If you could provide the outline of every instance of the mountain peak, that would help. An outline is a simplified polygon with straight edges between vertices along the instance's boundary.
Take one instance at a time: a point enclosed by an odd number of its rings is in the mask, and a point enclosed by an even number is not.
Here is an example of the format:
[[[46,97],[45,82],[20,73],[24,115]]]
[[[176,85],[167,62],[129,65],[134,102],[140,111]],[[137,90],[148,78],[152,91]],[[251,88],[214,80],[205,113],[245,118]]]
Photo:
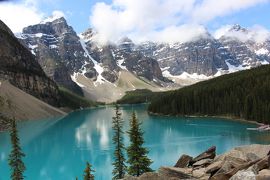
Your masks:
[[[65,18],[64,18],[65,16],[63,12],[59,11],[54,11],[53,14],[42,21],[41,22],[40,24],[53,23],[51,22],[57,21],[62,22],[66,22]]]
[[[247,32],[247,29],[242,27],[242,26],[238,24],[234,24],[234,26],[233,24],[229,30],[227,31],[232,32],[234,31],[235,32]]]

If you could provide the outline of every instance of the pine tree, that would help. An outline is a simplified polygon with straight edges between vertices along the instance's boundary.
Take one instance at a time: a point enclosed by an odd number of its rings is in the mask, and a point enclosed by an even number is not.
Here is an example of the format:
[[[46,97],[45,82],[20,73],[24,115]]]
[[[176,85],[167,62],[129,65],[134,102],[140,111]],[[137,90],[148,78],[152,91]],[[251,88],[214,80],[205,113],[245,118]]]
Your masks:
[[[95,171],[92,169],[92,165],[88,162],[86,164],[86,167],[84,171],[84,180],[94,180],[94,175],[91,173]]]
[[[121,117],[121,112],[119,112],[119,107],[116,103],[115,110],[115,117],[113,117],[113,127],[114,133],[113,140],[115,147],[114,156],[114,160],[113,164],[114,168],[112,174],[114,175],[113,178],[114,179],[122,179],[124,176],[126,172],[125,158],[124,156],[123,149],[124,151],[123,136],[123,129],[122,131],[123,125],[123,120]]]
[[[11,168],[11,173],[12,171],[11,178],[13,180],[23,180],[24,178],[23,173],[25,170],[26,169],[24,164],[22,160],[23,157],[25,157],[25,155],[22,151],[22,150],[20,146],[20,141],[18,135],[18,133],[16,123],[14,118],[11,123],[11,128],[10,133],[12,148],[11,152],[9,156],[9,164]]]
[[[133,111],[132,117],[130,121],[130,129],[128,132],[130,140],[130,145],[127,149],[128,161],[127,161],[130,165],[128,168],[128,174],[135,176],[139,176],[144,173],[154,171],[149,166],[153,163],[152,162],[147,156],[147,155],[149,151],[145,148],[143,146],[144,141],[143,137],[143,133],[140,127],[142,125],[141,124],[138,120],[134,112]]]

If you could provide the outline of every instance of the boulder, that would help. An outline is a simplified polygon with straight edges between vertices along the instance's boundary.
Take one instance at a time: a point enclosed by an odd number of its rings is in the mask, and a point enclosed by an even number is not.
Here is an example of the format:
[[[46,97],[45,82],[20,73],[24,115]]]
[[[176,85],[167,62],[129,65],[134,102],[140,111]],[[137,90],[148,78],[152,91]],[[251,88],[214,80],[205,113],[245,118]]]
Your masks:
[[[255,164],[253,166],[254,171],[257,173],[261,170],[264,169],[269,168],[269,166],[268,161],[270,156],[267,156],[265,157],[259,161]]]
[[[187,179],[191,179],[193,178],[192,173],[192,168],[184,168],[168,167],[161,167],[158,172],[163,176],[165,176],[169,178],[174,178]]]
[[[253,144],[255,145],[250,145],[238,147],[234,148],[237,150],[244,153],[244,154],[248,154],[251,153],[256,154],[257,157],[258,155],[258,158],[264,158],[268,153],[270,149],[270,145],[265,145]]]
[[[205,168],[201,168],[199,169],[193,170],[192,173],[193,177],[197,178],[201,178],[201,177],[205,176],[206,172],[206,169]]]
[[[269,180],[270,178],[270,170],[266,169],[262,170],[261,170],[256,177],[256,180]]]
[[[209,165],[206,169],[206,173],[210,173],[211,174],[218,171],[222,166],[223,165],[223,161],[217,161]]]
[[[230,178],[236,174],[237,172],[242,170],[247,169],[258,162],[260,160],[255,160],[257,161],[253,161],[242,164],[237,167],[230,166],[231,170],[227,171],[226,171],[221,172],[222,167],[216,174],[215,174],[209,179],[212,180],[226,180]],[[229,164],[230,165],[232,165],[227,162],[227,161],[225,162]],[[250,169],[253,171],[251,168]]]
[[[251,170],[243,170],[239,171],[228,180],[256,180],[256,176],[254,172]]]
[[[216,155],[216,146],[213,146],[211,147],[207,150],[196,157],[192,159],[192,162],[191,160],[190,165],[193,165],[194,163],[203,159],[214,159]]]
[[[212,163],[213,159],[203,159],[199,161],[198,161],[192,165],[194,166],[192,167],[200,166],[204,167],[207,166]]]
[[[174,166],[175,167],[183,168],[187,167],[190,162],[192,159],[192,157],[184,154],[185,155],[182,155]]]
[[[245,153],[241,151],[233,149],[233,150],[230,151],[221,155],[214,159],[214,161],[224,161],[226,159],[231,158],[235,158],[242,159],[244,161],[248,161],[248,160]]]

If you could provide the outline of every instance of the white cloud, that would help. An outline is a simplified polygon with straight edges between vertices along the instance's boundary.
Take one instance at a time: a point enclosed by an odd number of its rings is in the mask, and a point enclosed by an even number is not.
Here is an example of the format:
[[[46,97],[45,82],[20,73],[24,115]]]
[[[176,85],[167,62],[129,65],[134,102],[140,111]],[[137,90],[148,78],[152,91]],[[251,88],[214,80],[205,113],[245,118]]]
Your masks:
[[[197,3],[194,7],[192,11],[192,19],[193,21],[202,23],[207,22],[214,19],[218,17],[224,16],[240,10],[246,9],[255,5],[262,3],[269,2],[269,0],[217,0],[204,0],[200,2],[202,3]]]
[[[29,25],[35,24],[40,22],[43,18],[44,14],[38,11],[38,10],[30,0],[28,0],[21,3],[17,3],[5,2],[0,4],[0,19],[10,27],[13,32],[21,32],[23,28]]]
[[[124,36],[129,36],[139,40],[151,39],[157,41],[162,41],[169,42],[177,40],[184,41],[189,41],[201,34],[205,33],[205,31],[200,24],[205,24],[218,17],[227,15],[256,5],[260,3],[269,2],[270,0],[190,0],[113,0],[111,4],[107,4],[102,2],[96,3],[92,11],[90,18],[91,24],[98,33],[96,39],[103,43],[110,41],[116,41]]]
[[[222,37],[223,36],[230,37],[239,40],[243,42],[250,41],[254,41],[258,43],[262,43],[266,41],[266,40],[270,38],[270,34],[269,30],[268,30],[263,27],[258,25],[254,25],[253,27],[248,28],[248,30],[242,31],[237,31],[233,29],[232,30],[233,25],[226,25],[215,31],[217,32],[214,32],[214,37],[218,39]]]
[[[42,23],[51,22],[62,17],[66,17],[65,16],[64,12],[57,10],[56,10],[52,12],[52,15],[40,22]]]

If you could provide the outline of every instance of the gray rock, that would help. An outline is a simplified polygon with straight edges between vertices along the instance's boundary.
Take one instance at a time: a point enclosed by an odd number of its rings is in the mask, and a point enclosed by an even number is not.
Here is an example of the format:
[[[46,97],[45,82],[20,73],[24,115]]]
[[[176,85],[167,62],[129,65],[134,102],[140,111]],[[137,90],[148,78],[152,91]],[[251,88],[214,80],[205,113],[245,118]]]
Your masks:
[[[206,172],[206,173],[210,173],[211,174],[219,170],[222,166],[224,162],[222,161],[218,161],[214,162],[208,166],[207,165]]]
[[[189,163],[192,159],[192,157],[184,154],[184,155],[181,156],[177,162],[174,167],[184,168],[188,166]]]
[[[214,159],[216,155],[216,148],[217,147],[213,146],[211,147],[207,150],[196,157],[192,159],[193,160],[189,163],[192,165],[198,161],[202,160],[203,159]]]
[[[256,176],[254,172],[251,170],[243,170],[239,171],[228,180],[256,180]]]
[[[169,178],[177,178],[186,179],[190,178],[191,179],[193,178],[192,173],[192,168],[184,168],[168,167],[161,167],[158,172],[164,176],[168,177]]]
[[[263,169],[265,170],[261,170],[256,177],[256,180],[269,180],[270,178],[270,170],[268,169]]]
[[[213,159],[203,159],[199,161],[198,161],[192,165],[194,166],[192,167],[200,166],[204,167],[207,166],[212,163]]]

